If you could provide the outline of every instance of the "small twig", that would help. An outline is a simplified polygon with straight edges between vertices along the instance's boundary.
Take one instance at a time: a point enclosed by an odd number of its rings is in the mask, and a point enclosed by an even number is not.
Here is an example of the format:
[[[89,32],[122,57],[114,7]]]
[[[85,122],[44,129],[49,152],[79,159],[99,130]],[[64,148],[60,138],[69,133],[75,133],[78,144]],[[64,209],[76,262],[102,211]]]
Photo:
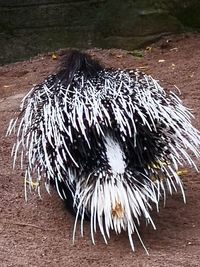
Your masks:
[[[55,231],[55,229],[43,228],[39,226],[33,224],[20,222],[13,222],[9,221],[4,223],[8,224],[17,225],[23,227],[28,227],[35,228],[46,231]]]

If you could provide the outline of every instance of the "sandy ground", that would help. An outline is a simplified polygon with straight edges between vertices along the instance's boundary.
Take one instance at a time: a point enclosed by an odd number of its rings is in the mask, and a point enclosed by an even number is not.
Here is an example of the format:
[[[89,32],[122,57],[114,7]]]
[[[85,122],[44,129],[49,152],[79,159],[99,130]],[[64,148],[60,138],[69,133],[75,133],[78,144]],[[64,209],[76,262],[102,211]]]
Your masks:
[[[19,166],[13,171],[10,156],[11,148],[15,137],[5,137],[6,128],[14,113],[19,111],[20,100],[27,91],[35,84],[41,81],[54,70],[57,63],[49,54],[26,61],[8,65],[0,68],[0,120],[1,124],[0,131],[0,186],[0,266],[4,267],[13,266],[77,266],[120,266],[161,267],[180,266],[184,267],[193,266],[200,266],[200,175],[192,170],[188,170],[188,174],[183,177],[187,200],[187,205],[183,203],[181,193],[179,192],[168,198],[165,209],[161,204],[160,213],[152,212],[152,216],[157,227],[156,231],[142,223],[140,230],[141,235],[150,254],[146,255],[136,236],[134,237],[136,248],[134,254],[131,250],[126,232],[117,236],[113,232],[107,246],[100,235],[96,233],[96,246],[92,245],[90,237],[89,223],[85,222],[85,230],[83,239],[77,231],[76,243],[72,245],[73,216],[66,211],[62,201],[54,191],[51,196],[43,190],[41,199],[35,194],[29,194],[28,203],[24,199],[23,174]],[[155,78],[160,80],[161,84],[170,90],[176,91],[175,85],[181,89],[181,98],[186,105],[193,109],[193,113],[196,118],[194,124],[200,130],[200,35],[189,35],[187,36],[176,36],[164,39],[158,43],[144,50],[142,57],[136,57],[126,51],[116,50],[101,50],[95,49],[88,51],[94,56],[102,61],[107,66],[126,68],[139,68],[150,74]]]

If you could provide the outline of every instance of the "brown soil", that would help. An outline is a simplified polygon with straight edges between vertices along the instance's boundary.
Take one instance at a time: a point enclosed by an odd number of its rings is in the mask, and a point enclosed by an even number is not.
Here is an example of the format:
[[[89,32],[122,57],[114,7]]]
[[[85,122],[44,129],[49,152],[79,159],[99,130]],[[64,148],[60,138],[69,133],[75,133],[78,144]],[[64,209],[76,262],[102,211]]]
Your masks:
[[[108,245],[104,244],[101,234],[97,233],[95,246],[91,244],[89,224],[85,222],[85,231],[83,239],[77,231],[76,243],[72,245],[72,235],[74,218],[66,211],[62,201],[54,191],[51,196],[43,190],[41,199],[34,193],[29,195],[28,203],[24,199],[23,174],[19,167],[13,172],[10,156],[11,147],[14,141],[14,137],[5,138],[5,133],[9,120],[13,117],[14,113],[19,111],[19,104],[22,97],[33,85],[41,81],[54,70],[56,63],[49,54],[26,61],[8,65],[0,68],[0,119],[1,123],[0,134],[1,138],[0,143],[0,194],[1,198],[0,207],[0,265],[4,267],[11,266],[133,266],[149,267],[166,266],[200,266],[200,177],[195,171],[191,170],[183,177],[187,199],[186,206],[182,201],[180,191],[167,199],[166,208],[161,207],[158,215],[154,210],[152,216],[157,227],[155,232],[151,227],[141,226],[140,231],[150,254],[148,257],[135,236],[136,251],[132,253],[126,232],[118,236],[113,233]],[[140,68],[160,81],[163,86],[176,91],[175,85],[181,89],[183,102],[192,109],[196,117],[195,126],[200,129],[200,93],[200,35],[191,35],[187,36],[174,36],[169,40],[165,39],[145,50],[143,57],[137,58],[125,51],[117,50],[101,50],[95,49],[88,51],[108,66],[126,68]]]

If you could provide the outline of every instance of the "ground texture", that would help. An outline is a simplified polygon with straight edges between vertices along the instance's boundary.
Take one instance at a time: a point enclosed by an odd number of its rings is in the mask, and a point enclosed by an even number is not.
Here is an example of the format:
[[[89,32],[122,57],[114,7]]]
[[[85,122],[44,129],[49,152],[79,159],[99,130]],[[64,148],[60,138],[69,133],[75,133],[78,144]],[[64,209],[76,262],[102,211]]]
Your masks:
[[[20,100],[27,91],[35,84],[43,80],[46,76],[54,71],[57,62],[50,54],[37,57],[28,61],[8,65],[0,68],[0,187],[0,262],[2,267],[13,266],[77,266],[120,266],[161,267],[180,266],[184,267],[193,266],[200,266],[200,174],[189,170],[183,178],[187,199],[187,205],[183,203],[181,193],[179,192],[168,198],[165,209],[161,206],[159,213],[152,211],[152,216],[157,227],[156,231],[142,223],[140,230],[143,239],[150,255],[146,255],[136,236],[135,238],[136,250],[133,254],[131,250],[126,232],[119,235],[112,234],[108,245],[104,244],[101,235],[96,233],[96,246],[91,244],[89,224],[85,222],[85,230],[83,239],[77,231],[75,245],[72,244],[72,235],[74,218],[66,211],[62,201],[54,191],[50,196],[43,190],[41,200],[36,193],[29,194],[28,203],[24,199],[23,172],[19,166],[13,171],[10,156],[11,148],[15,137],[5,137],[6,128],[14,113],[19,111]],[[98,58],[107,66],[125,68],[138,68],[159,79],[161,84],[170,90],[177,91],[174,85],[180,88],[182,94],[180,96],[186,106],[191,107],[196,118],[194,124],[200,130],[200,35],[190,35],[188,36],[176,36],[165,39],[139,53],[130,53],[120,50],[104,50],[94,49],[89,51],[94,57]],[[57,54],[58,59],[62,51]]]

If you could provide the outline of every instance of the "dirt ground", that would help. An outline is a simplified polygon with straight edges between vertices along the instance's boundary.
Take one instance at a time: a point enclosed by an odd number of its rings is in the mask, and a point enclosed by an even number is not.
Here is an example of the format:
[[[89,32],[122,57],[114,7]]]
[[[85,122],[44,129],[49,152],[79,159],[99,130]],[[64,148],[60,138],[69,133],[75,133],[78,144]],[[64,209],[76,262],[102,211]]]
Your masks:
[[[140,229],[141,235],[150,254],[146,255],[144,250],[135,236],[136,252],[131,251],[126,231],[120,235],[112,234],[108,245],[105,244],[100,234],[96,233],[96,246],[91,244],[89,224],[85,223],[84,238],[77,232],[75,244],[72,244],[73,216],[66,211],[62,201],[54,191],[50,196],[43,190],[41,200],[36,193],[30,194],[27,203],[24,199],[23,173],[19,166],[13,171],[10,155],[12,145],[15,139],[14,137],[4,137],[9,121],[19,109],[20,101],[24,94],[35,84],[41,81],[54,70],[58,60],[53,60],[51,54],[39,56],[28,61],[8,65],[0,68],[0,170],[0,266],[4,267],[13,266],[41,266],[76,266],[135,266],[141,267],[200,266],[200,175],[191,169],[183,178],[187,199],[187,204],[183,204],[181,192],[169,197],[165,208],[161,207],[159,214],[153,211],[152,216],[157,227],[156,231],[142,224]],[[196,34],[182,35],[166,38],[140,52],[129,53],[121,50],[106,50],[94,49],[89,51],[94,57],[98,58],[107,66],[126,68],[138,68],[150,74],[155,78],[159,80],[162,85],[170,90],[177,92],[175,85],[182,91],[181,98],[185,105],[193,109],[195,117],[194,125],[200,130],[200,35]],[[58,58],[62,52],[58,52]]]

